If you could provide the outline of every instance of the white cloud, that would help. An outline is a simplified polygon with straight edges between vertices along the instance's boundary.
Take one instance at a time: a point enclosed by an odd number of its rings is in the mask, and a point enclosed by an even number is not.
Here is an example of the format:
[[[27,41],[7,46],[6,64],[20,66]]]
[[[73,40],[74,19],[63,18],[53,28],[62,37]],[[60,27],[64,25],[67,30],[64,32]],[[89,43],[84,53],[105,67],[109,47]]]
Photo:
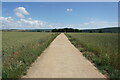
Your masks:
[[[44,27],[45,23],[45,22],[37,20],[34,20],[30,18],[28,19],[20,19],[20,21],[18,21],[24,25],[32,27],[34,27],[34,26],[38,28],[40,27]]]
[[[118,27],[118,22],[114,22],[102,21],[89,21],[91,22],[86,22],[79,24],[56,24],[58,23],[54,24],[55,23],[51,24],[52,28],[71,28],[84,29],[96,29],[100,28],[113,27]]]
[[[19,13],[16,12],[15,15],[20,18],[25,18],[25,16],[23,14]]]
[[[10,17],[0,17],[0,21],[2,25],[2,27],[7,26],[14,26],[14,24],[16,24],[12,18]],[[8,28],[9,30],[9,27]]]
[[[49,28],[65,28],[65,27],[69,28],[73,28],[86,29],[95,29],[99,28],[114,27],[118,27],[118,22],[114,22],[100,21],[92,21],[79,24],[68,24],[54,23],[49,23],[42,21],[38,20],[34,20],[31,18],[24,19],[26,18],[22,19],[24,18],[22,18],[18,20],[15,20],[11,17],[0,17],[0,22],[2,23],[2,27],[4,27],[1,29],[34,29]]]
[[[34,29],[45,28],[47,24],[45,24],[47,23],[39,20],[34,20],[30,18],[26,19],[22,19],[18,20],[17,21],[10,17],[0,17],[0,22],[2,22],[2,29],[31,29],[29,28]]]
[[[74,10],[70,8],[69,8],[65,10],[68,12],[72,12]]]
[[[25,15],[29,15],[28,10],[27,12],[26,8],[22,7],[18,7],[14,9],[15,15],[20,18],[25,18]]]
[[[118,27],[118,22],[114,22],[102,21],[89,21],[91,22],[86,22],[79,25],[79,28],[82,29],[95,29],[100,28],[113,27]]]

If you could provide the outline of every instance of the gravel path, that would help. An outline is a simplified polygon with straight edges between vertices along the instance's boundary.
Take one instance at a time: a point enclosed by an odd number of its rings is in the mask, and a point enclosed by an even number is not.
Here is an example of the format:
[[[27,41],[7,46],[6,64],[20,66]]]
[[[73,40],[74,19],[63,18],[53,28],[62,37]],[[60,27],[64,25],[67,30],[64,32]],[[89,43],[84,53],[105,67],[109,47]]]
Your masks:
[[[32,65],[28,70],[27,75],[23,76],[23,78],[105,78],[105,76],[100,73],[93,65],[93,64],[89,62],[86,58],[85,59],[80,51],[79,53],[79,50],[72,45],[66,36],[62,33],[61,34],[56,37],[56,38],[50,45]]]

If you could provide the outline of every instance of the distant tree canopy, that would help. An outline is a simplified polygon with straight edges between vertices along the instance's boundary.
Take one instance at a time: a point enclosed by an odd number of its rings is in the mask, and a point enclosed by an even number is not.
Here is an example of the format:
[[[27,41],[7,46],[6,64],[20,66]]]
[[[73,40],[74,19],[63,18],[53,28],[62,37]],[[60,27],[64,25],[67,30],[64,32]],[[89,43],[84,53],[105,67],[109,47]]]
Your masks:
[[[64,28],[62,29],[53,29],[52,32],[82,32],[82,31],[78,29],[68,28]]]
[[[90,29],[89,33],[93,33],[92,29],[91,31]]]
[[[99,30],[99,33],[102,33],[102,30]]]

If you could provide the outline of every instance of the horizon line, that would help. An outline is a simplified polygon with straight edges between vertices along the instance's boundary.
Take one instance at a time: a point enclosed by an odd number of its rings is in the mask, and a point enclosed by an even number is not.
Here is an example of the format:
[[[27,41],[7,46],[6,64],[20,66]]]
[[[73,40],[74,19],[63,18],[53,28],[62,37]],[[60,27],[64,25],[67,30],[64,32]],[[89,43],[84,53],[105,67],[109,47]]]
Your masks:
[[[14,28],[12,29],[0,29],[1,30],[39,30],[37,29],[26,29],[28,28],[24,29],[19,29],[15,28],[17,29]],[[112,28],[120,28],[120,27],[106,27],[104,28],[92,28],[95,29],[99,29]],[[90,30],[90,28],[88,29],[83,29],[75,28],[71,28],[73,29],[86,30]],[[63,28],[51,28],[51,31],[53,29],[65,29]],[[50,28],[43,28],[40,30],[45,29],[50,29]],[[66,28],[67,28],[67,27],[66,26]]]

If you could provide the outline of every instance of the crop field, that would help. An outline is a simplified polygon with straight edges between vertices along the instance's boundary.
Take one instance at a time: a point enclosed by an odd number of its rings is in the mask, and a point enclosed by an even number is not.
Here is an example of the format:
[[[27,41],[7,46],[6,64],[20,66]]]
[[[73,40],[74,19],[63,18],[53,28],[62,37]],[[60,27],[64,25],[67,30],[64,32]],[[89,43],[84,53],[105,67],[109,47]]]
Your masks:
[[[26,73],[26,71],[28,68],[36,59],[42,52],[44,50],[45,50],[48,46],[58,34],[56,33],[50,33],[34,32],[3,32],[2,35],[2,52],[3,56],[2,58],[3,64],[2,77],[5,78],[17,78]]]
[[[68,33],[66,34],[70,41],[82,52],[84,56],[88,58],[91,62],[95,64],[102,73],[106,74],[110,77],[112,78],[116,78],[120,77],[120,54],[118,50],[118,34],[116,33]]]

